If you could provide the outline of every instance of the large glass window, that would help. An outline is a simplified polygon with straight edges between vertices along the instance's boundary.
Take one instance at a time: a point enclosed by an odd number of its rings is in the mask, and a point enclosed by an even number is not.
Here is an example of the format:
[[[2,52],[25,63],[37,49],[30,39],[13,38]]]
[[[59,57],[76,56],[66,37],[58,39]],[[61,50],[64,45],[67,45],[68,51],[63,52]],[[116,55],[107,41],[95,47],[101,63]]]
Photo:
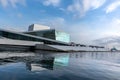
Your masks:
[[[66,33],[58,31],[55,32],[56,38],[56,40],[65,42],[69,43],[70,41],[70,35]]]
[[[57,39],[55,37],[55,30],[44,30],[46,31],[41,31],[31,32],[25,33],[28,34],[33,35],[41,37],[49,38],[50,39],[55,39],[53,40]]]
[[[38,36],[47,38],[52,39],[59,41],[65,42],[69,43],[70,41],[70,35],[64,32],[56,31],[53,29],[54,30],[49,30],[41,31],[29,32],[25,34],[28,34]]]

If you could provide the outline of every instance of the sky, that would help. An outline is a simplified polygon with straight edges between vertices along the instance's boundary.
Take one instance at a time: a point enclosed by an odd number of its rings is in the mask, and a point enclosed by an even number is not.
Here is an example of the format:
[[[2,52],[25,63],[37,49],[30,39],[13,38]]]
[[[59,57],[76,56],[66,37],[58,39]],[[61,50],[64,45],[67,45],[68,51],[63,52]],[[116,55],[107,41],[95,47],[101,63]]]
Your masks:
[[[21,31],[27,30],[28,26],[35,23],[49,26],[52,28],[69,33],[71,36],[71,41],[79,43],[87,43],[92,41],[96,39],[112,36],[120,36],[120,0],[0,0],[0,28],[5,29],[9,29]]]

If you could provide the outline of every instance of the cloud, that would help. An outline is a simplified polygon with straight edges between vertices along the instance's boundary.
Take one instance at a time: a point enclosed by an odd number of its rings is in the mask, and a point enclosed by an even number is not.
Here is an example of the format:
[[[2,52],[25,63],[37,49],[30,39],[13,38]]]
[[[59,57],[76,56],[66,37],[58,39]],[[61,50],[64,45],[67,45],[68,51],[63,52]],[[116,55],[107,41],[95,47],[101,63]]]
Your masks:
[[[100,37],[96,37],[96,39],[92,41],[94,42],[94,43],[102,45],[107,45],[107,47],[111,47],[109,48],[114,47],[115,47],[120,49],[120,31],[119,33],[120,29],[120,18],[115,18],[111,19],[107,19],[106,23],[104,20],[103,22],[105,23],[102,25],[100,25],[104,27],[98,28],[98,30],[96,30],[98,34],[99,33],[101,36]]]
[[[17,4],[24,5],[26,5],[26,0],[0,0],[0,4],[5,8],[9,6],[13,6],[11,7],[16,8]]]
[[[62,29],[66,26],[64,26],[66,21],[65,20],[65,19],[61,17],[58,17],[54,18],[51,20],[46,21],[49,22],[47,24],[52,28],[53,28],[60,30],[64,30]]]
[[[114,2],[107,6],[106,11],[106,13],[110,13],[114,11],[119,7],[120,7],[120,0],[118,0]]]
[[[67,27],[69,28],[65,30],[68,31],[69,31],[70,34],[71,32],[72,41],[80,43],[86,43],[90,44],[88,43],[92,44],[94,42],[92,42],[93,40],[102,38],[111,36],[115,37],[113,36],[120,36],[120,18],[114,18],[110,19],[109,17],[109,19],[105,16],[106,17],[102,16],[101,16],[96,20],[98,21],[93,21],[89,23],[87,22],[81,22],[70,25],[67,25],[71,27]]]
[[[62,0],[44,0],[43,3],[46,7],[47,6],[51,5],[57,7],[55,6],[59,6],[59,5],[61,1]]]
[[[91,0],[93,1],[89,0],[74,0],[73,3],[74,4],[69,5],[67,9],[69,11],[74,13],[76,17],[77,15],[77,17],[80,16],[84,16],[87,11],[96,9],[102,6],[106,1],[107,0]]]
[[[71,12],[75,13],[75,15],[81,15],[81,13],[82,7],[79,0],[75,1],[77,2],[74,1],[74,3],[68,6],[67,10]]]
[[[22,18],[24,16],[20,13],[18,13],[17,16],[18,18]]]
[[[93,30],[95,35],[94,34],[95,38],[92,39],[96,39],[101,38],[112,36],[120,36],[120,18],[112,18],[112,19],[105,17],[106,18],[102,17],[101,16],[101,20],[99,19],[95,22],[93,23],[96,23],[89,26],[93,26],[97,27]],[[97,23],[97,21],[98,21],[98,22]],[[90,29],[89,28],[89,30],[90,30]],[[90,34],[91,34],[91,33],[90,32]],[[96,34],[97,34],[97,35],[96,36]]]
[[[107,24],[102,26],[105,26],[104,30],[100,33],[103,35],[105,36],[103,37],[112,36],[120,36],[120,31],[119,33],[120,29],[120,19],[118,18],[114,18],[110,20],[109,20],[105,23],[103,24]]]
[[[8,5],[8,1],[6,0],[0,0],[0,4],[4,7],[6,7]]]

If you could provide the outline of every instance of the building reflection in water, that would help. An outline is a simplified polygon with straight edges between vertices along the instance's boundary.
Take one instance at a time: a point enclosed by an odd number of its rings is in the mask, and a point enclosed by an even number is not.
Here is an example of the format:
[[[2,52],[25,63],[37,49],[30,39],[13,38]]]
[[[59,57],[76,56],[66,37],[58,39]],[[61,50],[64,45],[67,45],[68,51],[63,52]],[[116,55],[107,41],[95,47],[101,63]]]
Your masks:
[[[53,55],[55,56],[48,54],[50,55],[46,55],[46,54],[42,56],[42,59],[37,58],[37,60],[33,61],[26,61],[26,69],[30,71],[36,71],[49,70],[47,69],[51,70],[55,70],[53,69],[59,67],[63,66],[67,66],[69,63],[69,54],[62,55],[64,54],[60,55]]]
[[[3,59],[0,59],[0,63],[1,65],[5,63],[5,64],[10,63],[24,62],[26,64],[22,64],[25,65],[27,70],[35,72],[34,71],[50,70],[55,70],[57,68],[67,66],[72,66],[70,65],[74,63],[72,62],[75,62],[75,60],[79,61],[83,61],[100,60],[109,61],[113,62],[114,60],[114,62],[119,60],[120,58],[120,54],[116,53],[108,53],[110,52],[106,53],[108,52],[103,53],[105,52],[100,53],[96,52],[98,53],[94,52],[88,52],[84,53],[86,52],[70,53],[51,53],[45,52],[47,53],[41,52],[37,52],[34,54],[35,56],[17,57],[11,57]]]

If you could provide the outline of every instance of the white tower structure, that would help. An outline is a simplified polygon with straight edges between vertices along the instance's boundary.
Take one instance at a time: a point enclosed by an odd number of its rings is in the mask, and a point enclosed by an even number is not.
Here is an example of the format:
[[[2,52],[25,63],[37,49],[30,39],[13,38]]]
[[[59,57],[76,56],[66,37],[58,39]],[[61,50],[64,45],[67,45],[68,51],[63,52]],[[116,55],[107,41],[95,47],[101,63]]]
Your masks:
[[[35,24],[31,24],[33,25],[30,25],[28,31],[31,31],[42,30],[50,29],[50,27],[42,25]]]

